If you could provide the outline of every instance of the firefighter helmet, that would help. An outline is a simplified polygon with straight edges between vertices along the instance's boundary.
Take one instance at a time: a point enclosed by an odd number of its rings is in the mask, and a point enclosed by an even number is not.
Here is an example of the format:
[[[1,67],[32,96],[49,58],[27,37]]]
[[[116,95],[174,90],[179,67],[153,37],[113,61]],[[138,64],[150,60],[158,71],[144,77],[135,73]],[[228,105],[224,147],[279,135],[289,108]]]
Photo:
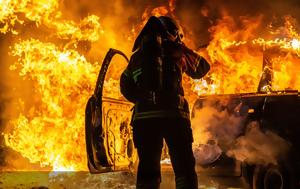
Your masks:
[[[135,51],[141,46],[142,42],[142,38],[146,35],[153,33],[160,33],[161,35],[165,35],[166,38],[180,43],[183,37],[183,33],[181,28],[177,22],[171,18],[166,16],[160,16],[159,18],[154,16],[151,16],[140,33],[137,37],[134,43],[133,50],[132,48],[133,53]]]
[[[177,41],[181,41],[183,37],[183,32],[181,26],[173,19],[169,17],[165,16],[161,16],[158,18],[164,27],[168,35],[170,35],[172,39],[175,39]]]

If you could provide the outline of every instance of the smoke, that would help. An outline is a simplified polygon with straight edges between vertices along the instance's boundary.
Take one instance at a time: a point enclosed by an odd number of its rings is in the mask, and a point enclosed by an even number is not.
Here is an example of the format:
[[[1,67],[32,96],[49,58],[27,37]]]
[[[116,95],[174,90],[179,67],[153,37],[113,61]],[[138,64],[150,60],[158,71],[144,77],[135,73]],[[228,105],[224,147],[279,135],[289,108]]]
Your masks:
[[[177,1],[157,0],[153,1],[131,0],[118,0],[110,2],[105,1],[69,0],[60,1],[60,7],[62,14],[62,19],[71,20],[77,23],[86,17],[93,14],[99,16],[101,25],[104,33],[97,42],[85,41],[79,41],[76,45],[78,51],[82,54],[91,62],[101,61],[109,48],[117,48],[129,55],[135,37],[141,28],[145,20],[153,13],[153,9],[155,8],[165,14],[175,17],[180,22],[184,29],[186,36],[186,43],[193,48],[197,48],[202,45],[208,43],[212,38],[211,32],[213,27],[222,23],[224,15],[228,15],[232,17],[232,23],[235,23],[235,29],[244,28],[248,27],[248,22],[241,22],[251,18],[260,18],[261,20],[258,24],[251,32],[262,33],[266,26],[272,22],[273,25],[281,24],[283,16],[290,15],[296,19],[300,18],[299,4],[297,0],[285,1],[278,0],[272,1],[265,0],[245,1],[238,2],[233,0],[228,1],[214,0],[200,0]],[[6,123],[16,118],[20,112],[28,113],[35,102],[34,88],[31,81],[26,81],[19,77],[18,73],[9,71],[9,66],[18,60],[8,55],[9,49],[18,39],[14,36],[10,34],[1,34],[1,73],[2,79],[0,84],[1,92],[1,131],[3,131],[5,126],[9,133],[10,129]],[[233,112],[223,108],[217,108],[207,101],[203,108],[199,109],[196,113],[195,119],[193,119],[194,130],[197,145],[203,144],[214,141],[216,145],[219,145],[223,151],[229,150],[229,147],[236,142],[236,138],[243,132],[243,125],[244,118]],[[24,39],[31,38],[37,38],[43,41],[48,41],[55,42],[58,46],[67,47],[69,40],[56,39],[50,30],[31,21],[22,26],[20,25],[16,28],[19,33],[18,38]],[[237,157],[238,148],[230,153]],[[4,145],[1,136],[0,138],[1,145]],[[169,2],[172,2],[175,6],[171,7]]]
[[[241,134],[243,130],[244,117],[238,114],[239,108],[241,108],[239,104],[234,104],[230,105],[236,107],[228,107],[231,102],[229,98],[225,98],[221,99],[213,97],[204,101],[202,105],[195,110],[192,120],[193,131],[196,145],[201,144],[205,144],[214,141],[216,144],[221,145],[223,150],[228,149],[237,136]]]
[[[286,156],[290,146],[289,143],[272,131],[262,131],[257,122],[246,123],[248,108],[234,99],[224,98],[214,98],[209,98],[201,103],[196,104],[194,115],[192,119],[192,125],[194,137],[194,153],[197,163],[203,165],[210,164],[219,158],[222,152],[228,156],[236,159],[237,160],[251,164],[261,164],[265,165],[270,164],[276,164]]]
[[[276,165],[279,161],[285,158],[288,152],[290,145],[289,143],[275,133],[270,131],[262,132],[259,126],[259,123],[255,122],[251,122],[247,127],[245,135],[240,137],[236,139],[235,143],[226,153],[229,157],[233,157],[238,160],[244,162],[251,164],[260,164],[265,165],[272,164]]]
[[[240,104],[230,104],[231,100],[228,98],[219,98],[213,97],[201,102],[196,102],[196,106],[194,110],[194,114],[192,120],[192,124],[194,139],[193,150],[194,148],[194,155],[198,164],[203,165],[209,164],[213,162],[219,158],[223,150],[225,152],[231,147],[235,140],[243,131],[243,127],[244,117],[239,115],[238,113],[241,109]]]

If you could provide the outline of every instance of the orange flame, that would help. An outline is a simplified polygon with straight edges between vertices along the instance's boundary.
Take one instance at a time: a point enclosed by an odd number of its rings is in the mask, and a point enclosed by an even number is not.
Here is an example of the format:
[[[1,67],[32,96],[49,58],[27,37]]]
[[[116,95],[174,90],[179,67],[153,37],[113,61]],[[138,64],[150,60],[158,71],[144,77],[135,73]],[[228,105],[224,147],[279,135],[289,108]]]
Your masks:
[[[12,46],[11,55],[19,58],[9,69],[19,71],[19,76],[33,83],[33,94],[30,104],[34,104],[29,110],[21,109],[18,117],[10,121],[6,127],[11,131],[4,134],[6,145],[18,152],[33,163],[38,163],[42,166],[47,166],[54,170],[86,170],[86,161],[84,137],[84,109],[87,99],[92,94],[99,68],[98,63],[91,63],[75,49],[78,41],[85,41],[94,42],[99,40],[101,36],[110,39],[101,47],[106,49],[112,45],[116,45],[116,34],[120,31],[108,32],[103,28],[97,15],[91,15],[78,22],[62,19],[62,13],[59,9],[59,1],[55,0],[0,0],[0,21],[1,25],[0,33],[4,34],[9,33],[22,37],[18,29],[19,25],[24,26],[28,23],[35,23],[37,27],[43,26],[54,32],[55,37],[66,40],[67,44],[59,47],[55,44],[35,39],[20,40]],[[262,56],[265,49],[276,47],[285,52],[272,58],[274,66],[273,90],[300,89],[299,66],[300,37],[295,28],[295,21],[290,17],[286,17],[284,25],[276,34],[281,33],[284,37],[275,37],[271,35],[267,37],[255,35],[255,31],[261,27],[262,16],[250,18],[244,17],[241,22],[242,26],[238,27],[232,17],[224,13],[223,18],[214,26],[210,28],[212,39],[207,48],[198,51],[211,62],[211,71],[205,78],[198,80],[185,79],[185,88],[188,99],[192,100],[199,95],[256,92],[262,69]],[[120,96],[118,78],[123,67],[113,65],[105,84],[105,93],[117,98]],[[168,6],[162,6],[151,10],[147,9],[143,15],[141,24],[131,30],[134,36],[150,15],[158,16],[168,14],[174,17],[175,1],[171,0]],[[23,103],[29,103],[23,99],[19,104],[21,108]],[[70,48],[69,43],[73,44],[74,49]],[[134,39],[128,36],[129,41]]]
[[[213,38],[206,50],[206,58],[211,61],[212,67],[209,76],[203,79],[193,81],[193,90],[199,94],[197,95],[208,94],[230,94],[256,92],[262,71],[263,54],[265,50],[275,48],[279,49],[279,51],[286,52],[286,56],[278,55],[273,55],[277,58],[271,60],[274,66],[273,71],[274,76],[272,86],[272,90],[278,90],[293,89],[298,90],[300,89],[298,73],[299,57],[300,38],[293,25],[291,25],[291,17],[286,17],[284,31],[280,31],[287,36],[282,38],[266,39],[254,35],[255,31],[261,26],[261,16],[254,18],[245,18],[242,21],[243,24],[241,29],[237,29],[233,18],[225,14],[222,20],[219,21],[218,24],[210,29]]]
[[[86,157],[81,154],[85,154],[84,132],[84,107],[86,102],[93,90],[99,67],[91,64],[82,56],[73,50],[59,49],[54,44],[41,42],[37,40],[31,39],[15,44],[13,49],[12,54],[19,57],[19,61],[10,68],[21,67],[20,76],[33,81],[34,85],[35,93],[32,99],[36,105],[26,114],[21,111],[18,118],[10,123],[10,127],[14,127],[12,133],[5,135],[5,140],[7,145],[20,153],[32,162],[40,162],[42,166],[51,166],[55,170],[86,170]]]

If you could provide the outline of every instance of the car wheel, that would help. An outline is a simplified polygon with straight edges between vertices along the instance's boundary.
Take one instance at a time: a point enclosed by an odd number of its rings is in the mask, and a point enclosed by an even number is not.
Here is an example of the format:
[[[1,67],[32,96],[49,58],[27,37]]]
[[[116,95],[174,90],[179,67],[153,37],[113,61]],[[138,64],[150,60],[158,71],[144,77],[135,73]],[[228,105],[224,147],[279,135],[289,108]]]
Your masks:
[[[280,165],[271,165],[264,167],[266,166],[256,166],[254,171],[253,178],[253,189],[296,189],[295,174],[291,166],[282,164]]]

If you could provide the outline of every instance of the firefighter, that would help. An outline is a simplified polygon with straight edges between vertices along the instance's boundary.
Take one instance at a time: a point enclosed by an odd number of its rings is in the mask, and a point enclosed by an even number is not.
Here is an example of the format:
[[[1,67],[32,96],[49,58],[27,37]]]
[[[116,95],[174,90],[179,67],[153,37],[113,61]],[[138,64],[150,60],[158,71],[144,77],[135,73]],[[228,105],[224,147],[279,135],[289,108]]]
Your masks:
[[[198,189],[197,175],[195,171],[195,159],[193,155],[192,146],[193,139],[190,120],[189,108],[188,103],[184,97],[184,91],[182,85],[182,78],[183,72],[195,79],[200,79],[209,71],[210,66],[205,59],[187,47],[182,41],[183,34],[179,25],[172,19],[165,16],[157,17],[151,16],[148,21],[140,33],[135,42],[133,48],[133,53],[127,67],[121,76],[120,83],[121,91],[125,98],[135,104],[132,118],[133,136],[134,144],[137,149],[139,160],[136,187],[138,189],[158,189],[160,186],[161,178],[160,163],[163,144],[164,139],[168,147],[171,161],[175,175],[176,189]]]

